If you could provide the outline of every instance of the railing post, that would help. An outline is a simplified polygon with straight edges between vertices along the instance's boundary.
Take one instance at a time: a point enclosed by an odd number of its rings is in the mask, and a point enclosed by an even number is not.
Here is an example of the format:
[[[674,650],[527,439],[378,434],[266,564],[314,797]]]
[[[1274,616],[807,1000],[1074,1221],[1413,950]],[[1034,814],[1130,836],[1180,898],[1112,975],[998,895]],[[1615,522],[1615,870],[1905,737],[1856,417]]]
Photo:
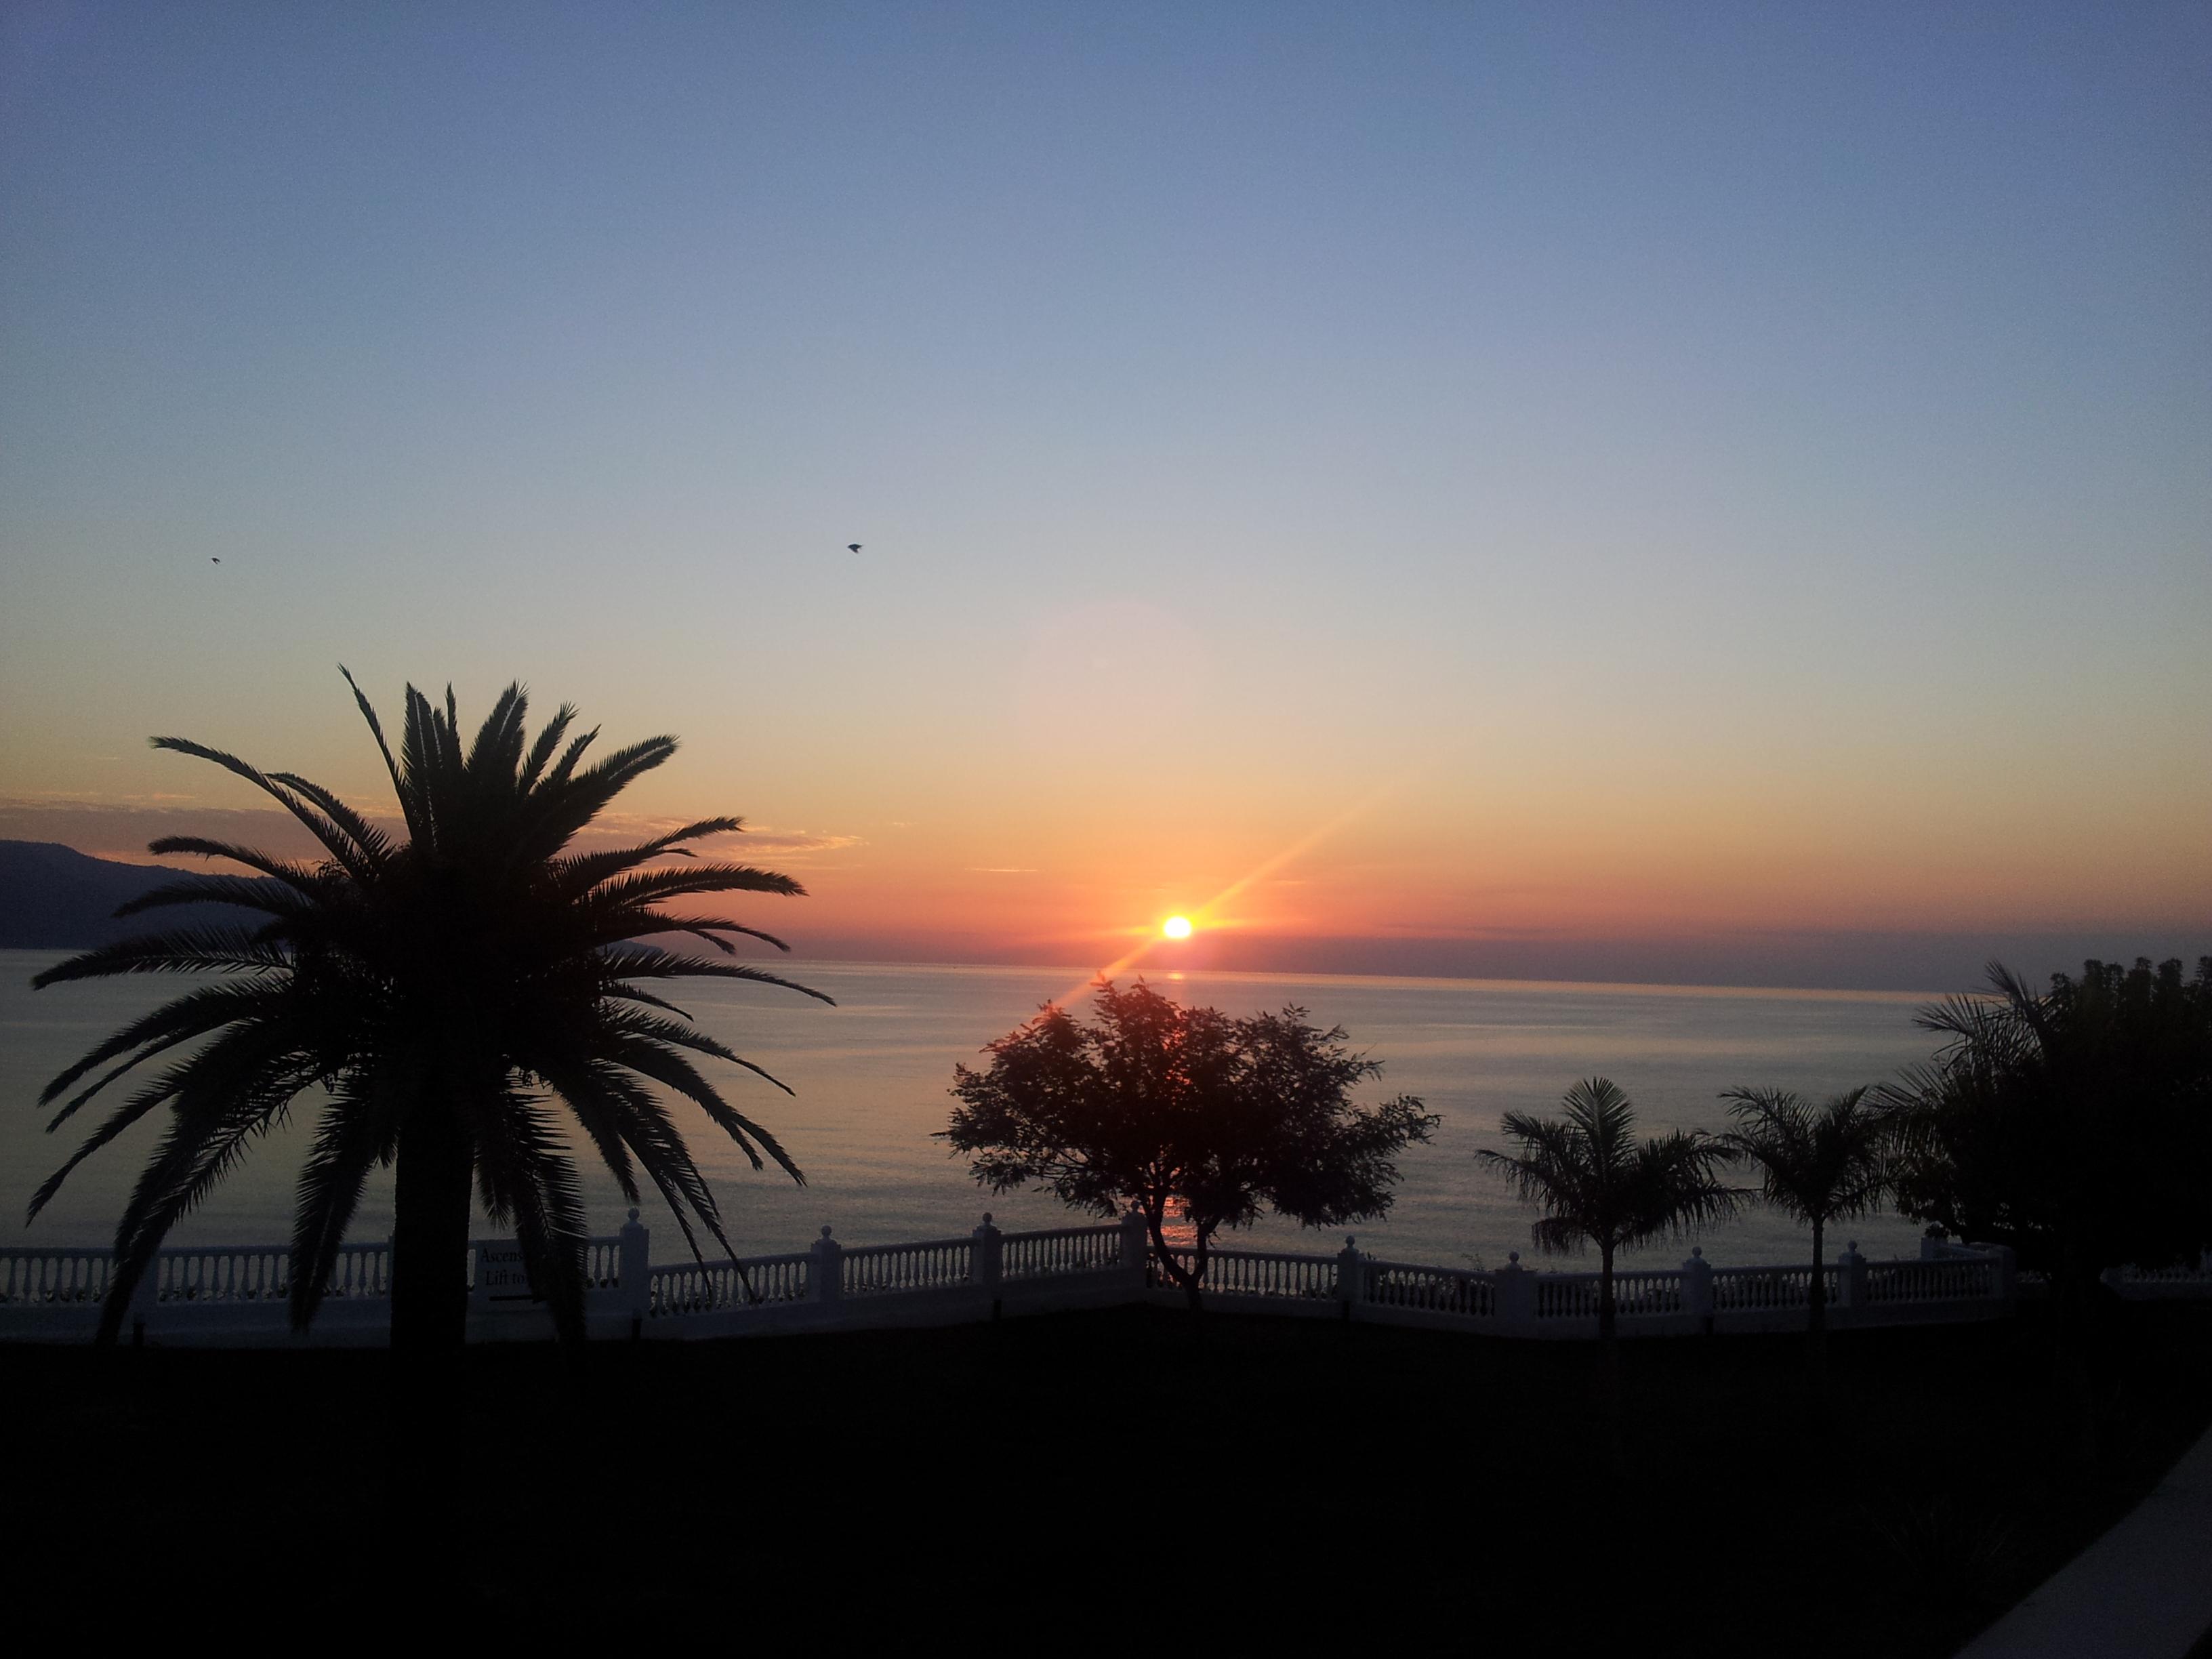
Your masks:
[[[1698,1319],[1699,1330],[1711,1335],[1715,1328],[1716,1308],[1712,1283],[1713,1267],[1702,1255],[1702,1246],[1693,1246],[1692,1256],[1682,1263],[1681,1294],[1683,1312]]]
[[[1002,1255],[1001,1231],[994,1224],[991,1212],[984,1212],[981,1224],[973,1231],[972,1274],[975,1282],[989,1296],[993,1320],[1000,1316],[1000,1290],[1002,1279]]]
[[[1857,1251],[1856,1239],[1849,1242],[1845,1251],[1838,1260],[1838,1306],[1856,1310],[1863,1307],[1866,1302],[1866,1259]]]
[[[831,1225],[825,1223],[811,1249],[812,1257],[811,1274],[815,1301],[827,1308],[835,1309],[842,1304],[842,1248],[833,1237]]]
[[[1535,1321],[1534,1275],[1521,1265],[1519,1251],[1510,1252],[1508,1263],[1497,1273],[1497,1311],[1502,1331],[1507,1334],[1525,1334]]]
[[[619,1235],[619,1283],[630,1320],[631,1340],[639,1340],[650,1310],[649,1231],[640,1223],[638,1208],[631,1207]]]
[[[134,1288],[128,1311],[132,1328],[131,1340],[134,1346],[143,1346],[148,1327],[159,1304],[162,1256],[157,1249]]]
[[[1147,1287],[1149,1276],[1150,1247],[1146,1218],[1140,1210],[1133,1206],[1121,1220],[1121,1257],[1130,1289],[1140,1297]]]
[[[1993,1261],[1993,1296],[2002,1308],[2009,1310],[2014,1304],[2016,1297],[2016,1252],[2012,1246],[1998,1243],[1982,1247]]]
[[[1340,1318],[1347,1321],[1355,1317],[1354,1309],[1365,1299],[1364,1256],[1356,1249],[1356,1237],[1347,1234],[1344,1249],[1338,1254],[1336,1270],[1336,1293],[1340,1307]]]

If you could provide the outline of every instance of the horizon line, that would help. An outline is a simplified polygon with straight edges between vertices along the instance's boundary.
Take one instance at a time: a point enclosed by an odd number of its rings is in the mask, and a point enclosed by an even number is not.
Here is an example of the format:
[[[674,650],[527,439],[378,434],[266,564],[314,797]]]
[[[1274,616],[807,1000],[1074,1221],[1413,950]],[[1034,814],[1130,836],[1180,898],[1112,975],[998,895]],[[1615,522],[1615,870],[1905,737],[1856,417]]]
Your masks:
[[[1620,992],[1658,994],[1716,994],[1778,999],[1849,1000],[1874,1001],[1931,1000],[1961,993],[1930,989],[1823,988],[1816,986],[1760,986],[1692,981],[1565,979],[1402,974],[1357,970],[1248,969],[1194,966],[1164,969],[1159,977],[1172,979],[1205,977],[1228,980],[1376,981],[1397,985],[1471,986],[1498,990],[1528,989]],[[1085,970],[1073,963],[984,963],[820,956],[807,959],[833,966],[988,974],[1027,973],[1046,975],[1085,973],[1085,992],[1096,983],[1101,969]]]

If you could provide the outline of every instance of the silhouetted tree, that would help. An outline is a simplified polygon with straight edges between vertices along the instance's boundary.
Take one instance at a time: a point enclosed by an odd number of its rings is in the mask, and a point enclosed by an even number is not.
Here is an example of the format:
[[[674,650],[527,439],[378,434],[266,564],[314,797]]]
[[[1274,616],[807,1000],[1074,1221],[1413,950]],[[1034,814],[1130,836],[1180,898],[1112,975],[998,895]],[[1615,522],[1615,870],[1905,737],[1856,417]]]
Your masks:
[[[1823,1233],[1831,1222],[1865,1214],[1875,1208],[1890,1190],[1892,1176],[1888,1123],[1862,1086],[1814,1106],[1790,1091],[1742,1088],[1723,1092],[1739,1127],[1720,1137],[1723,1145],[1760,1168],[1763,1200],[1812,1228],[1813,1269],[1808,1292],[1808,1350],[1817,1385],[1825,1389],[1827,1303]]]
[[[2129,1262],[2157,1266],[2201,1249],[2212,1237],[2212,958],[2200,958],[2195,976],[2185,979],[2182,963],[2086,963],[2079,979],[2056,974],[2042,995],[1996,962],[1989,969],[1991,994],[1950,998],[1919,1011],[1917,1024],[1949,1040],[1930,1064],[1911,1069],[1882,1092],[1898,1132],[1899,1211],[1960,1237],[2011,1243],[2022,1263],[2051,1275],[2055,1373],[2077,1464],[2093,1464],[2100,1448],[2092,1331],[2096,1279],[2103,1269]]]
[[[1621,1462],[1615,1260],[1618,1250],[1719,1221],[1735,1214],[1742,1194],[1722,1183],[1717,1170],[1733,1156],[1729,1148],[1701,1132],[1687,1131],[1639,1140],[1633,1138],[1634,1109],[1625,1093],[1607,1079],[1595,1078],[1577,1084],[1563,1098],[1565,1118],[1553,1119],[1510,1111],[1501,1117],[1500,1132],[1519,1146],[1517,1153],[1480,1148],[1477,1158],[1511,1182],[1522,1201],[1540,1205],[1545,1213],[1530,1228],[1534,1243],[1547,1254],[1573,1253],[1593,1243],[1600,1252],[1599,1331],[1615,1467]]]
[[[1383,1213],[1399,1174],[1392,1158],[1408,1144],[1425,1141],[1438,1120],[1406,1095],[1363,1112],[1348,1097],[1354,1085],[1380,1073],[1380,1063],[1346,1050],[1343,1028],[1315,1029],[1301,1008],[1236,1019],[1211,1008],[1186,1008],[1139,982],[1127,993],[1102,980],[1096,988],[1097,1024],[1085,1026],[1056,1005],[989,1048],[987,1071],[957,1066],[951,1127],[939,1134],[958,1152],[973,1153],[972,1174],[995,1194],[1032,1183],[1079,1209],[1109,1218],[1131,1204],[1144,1212],[1158,1261],[1197,1308],[1216,1231],[1254,1222],[1266,1207],[1309,1225],[1334,1225]],[[1192,1266],[1184,1267],[1167,1248],[1164,1226],[1177,1204],[1196,1236]]]
[[[2052,1273],[2063,1304],[2080,1304],[2100,1270],[2130,1262],[2154,1267],[2193,1255],[2212,1240],[2212,957],[2185,978],[2181,962],[2086,963],[2080,978],[2056,974],[2042,995],[1997,963],[1989,965],[1991,994],[1953,997],[1920,1010],[1916,1023],[1948,1040],[1931,1064],[1912,1068],[1881,1092],[1899,1134],[1899,1209],[1957,1237],[2011,1243],[2023,1264]]]
[[[656,736],[581,766],[596,732],[568,737],[576,714],[566,705],[529,741],[524,691],[510,685],[465,748],[450,690],[442,712],[410,685],[400,754],[394,758],[371,704],[353,687],[396,789],[407,837],[397,841],[325,787],[179,738],[154,738],[154,746],[208,759],[258,787],[312,832],[327,856],[308,864],[199,836],[167,836],[150,850],[226,859],[260,877],[190,876],[136,898],[119,915],[214,901],[261,913],[259,926],[204,926],[136,939],[82,954],[36,976],[36,986],[122,974],[211,971],[233,977],[190,991],[103,1041],[46,1087],[42,1104],[70,1093],[51,1130],[132,1067],[191,1042],[200,1045],[139,1088],[35,1194],[34,1216],[81,1161],[149,1115],[166,1109],[170,1122],[123,1213],[100,1335],[110,1340],[166,1232],[311,1090],[322,1091],[317,1131],[299,1181],[291,1260],[291,1313],[296,1327],[312,1320],[371,1166],[396,1164],[392,1346],[412,1355],[457,1350],[465,1333],[471,1188],[491,1218],[514,1226],[532,1279],[565,1338],[581,1336],[584,1216],[555,1103],[564,1103],[632,1200],[641,1165],[696,1249],[692,1218],[728,1250],[715,1200],[653,1084],[691,1099],[761,1168],[765,1157],[804,1179],[772,1134],[731,1108],[689,1056],[713,1055],[786,1086],[701,1031],[646,984],[699,975],[763,982],[830,1000],[756,968],[670,952],[638,941],[674,931],[732,952],[721,933],[771,936],[709,917],[660,913],[659,902],[716,892],[802,893],[790,878],[736,864],[662,865],[690,841],[742,828],[736,817],[708,818],[622,849],[573,852],[570,842],[628,784],[674,754],[675,739]]]

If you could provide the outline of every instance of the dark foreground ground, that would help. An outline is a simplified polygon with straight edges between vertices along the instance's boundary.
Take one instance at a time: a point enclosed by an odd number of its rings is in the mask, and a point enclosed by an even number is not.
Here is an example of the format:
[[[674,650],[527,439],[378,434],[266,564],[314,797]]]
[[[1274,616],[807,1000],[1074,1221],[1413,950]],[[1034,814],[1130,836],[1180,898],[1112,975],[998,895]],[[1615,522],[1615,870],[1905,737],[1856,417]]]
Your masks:
[[[1625,1345],[1628,1468],[1612,1473],[1595,1402],[1595,1348],[1133,1308],[941,1331],[596,1347],[573,1370],[547,1348],[483,1349],[466,1356],[441,1448],[395,1426],[385,1355],[0,1349],[7,1438],[0,1591],[19,1630],[30,1607],[64,1611],[81,1632],[343,1645],[370,1633],[541,1628],[596,1640],[687,1632],[717,1648],[793,1637],[816,1649],[911,1652],[945,1635],[980,1652],[1188,1649],[1886,1655],[1944,1654],[2114,1520],[2212,1419],[2212,1309],[2109,1308],[2094,1392],[2099,1460],[2085,1468],[2041,1322],[1838,1336],[1830,1412],[1810,1412],[1800,1340],[1735,1338]]]

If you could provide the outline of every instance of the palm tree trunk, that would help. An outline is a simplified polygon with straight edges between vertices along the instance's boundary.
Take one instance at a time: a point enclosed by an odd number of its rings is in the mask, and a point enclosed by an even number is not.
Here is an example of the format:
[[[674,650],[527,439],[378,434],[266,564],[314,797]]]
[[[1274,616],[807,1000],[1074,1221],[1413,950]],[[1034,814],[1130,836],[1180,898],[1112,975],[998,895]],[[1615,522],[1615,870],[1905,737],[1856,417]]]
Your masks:
[[[1813,1268],[1808,1290],[1808,1357],[1813,1385],[1814,1408],[1825,1423],[1827,1395],[1826,1346],[1827,1304],[1824,1266],[1824,1224],[1817,1215],[1812,1221]]]
[[[460,1443],[468,1407],[461,1395],[461,1355],[465,1338],[468,1297],[465,1256],[471,1213],[472,1146],[457,1113],[441,1094],[428,1093],[411,1106],[401,1127],[397,1157],[392,1291],[392,1401],[388,1500],[395,1543],[394,1577],[415,1593],[449,1595],[458,1590],[457,1564],[466,1559],[458,1518],[465,1512]]]
[[[1609,1345],[1616,1340],[1617,1310],[1613,1279],[1614,1264],[1613,1246],[1606,1244],[1601,1246],[1601,1278],[1598,1309],[1599,1334],[1601,1341]]]
[[[1616,1478],[1625,1475],[1626,1464],[1623,1418],[1624,1407],[1617,1331],[1617,1308],[1613,1286],[1614,1246],[1601,1244],[1601,1278],[1598,1310],[1601,1374],[1610,1467]]]
[[[2062,1218],[2057,1271],[2052,1287],[2053,1331],[2057,1392],[2061,1411],[2070,1421],[2071,1461],[2077,1474],[2095,1468],[2100,1452],[2095,1387],[2087,1361],[2095,1286],[2069,1215]]]
[[[392,1347],[401,1361],[459,1353],[465,1338],[467,1308],[465,1257],[471,1212],[472,1146],[456,1111],[442,1098],[431,1095],[412,1107],[401,1129],[396,1162],[392,1304]]]
[[[1826,1330],[1827,1302],[1824,1268],[1824,1223],[1816,1217],[1812,1223],[1813,1268],[1808,1290],[1808,1331],[1817,1336]]]

